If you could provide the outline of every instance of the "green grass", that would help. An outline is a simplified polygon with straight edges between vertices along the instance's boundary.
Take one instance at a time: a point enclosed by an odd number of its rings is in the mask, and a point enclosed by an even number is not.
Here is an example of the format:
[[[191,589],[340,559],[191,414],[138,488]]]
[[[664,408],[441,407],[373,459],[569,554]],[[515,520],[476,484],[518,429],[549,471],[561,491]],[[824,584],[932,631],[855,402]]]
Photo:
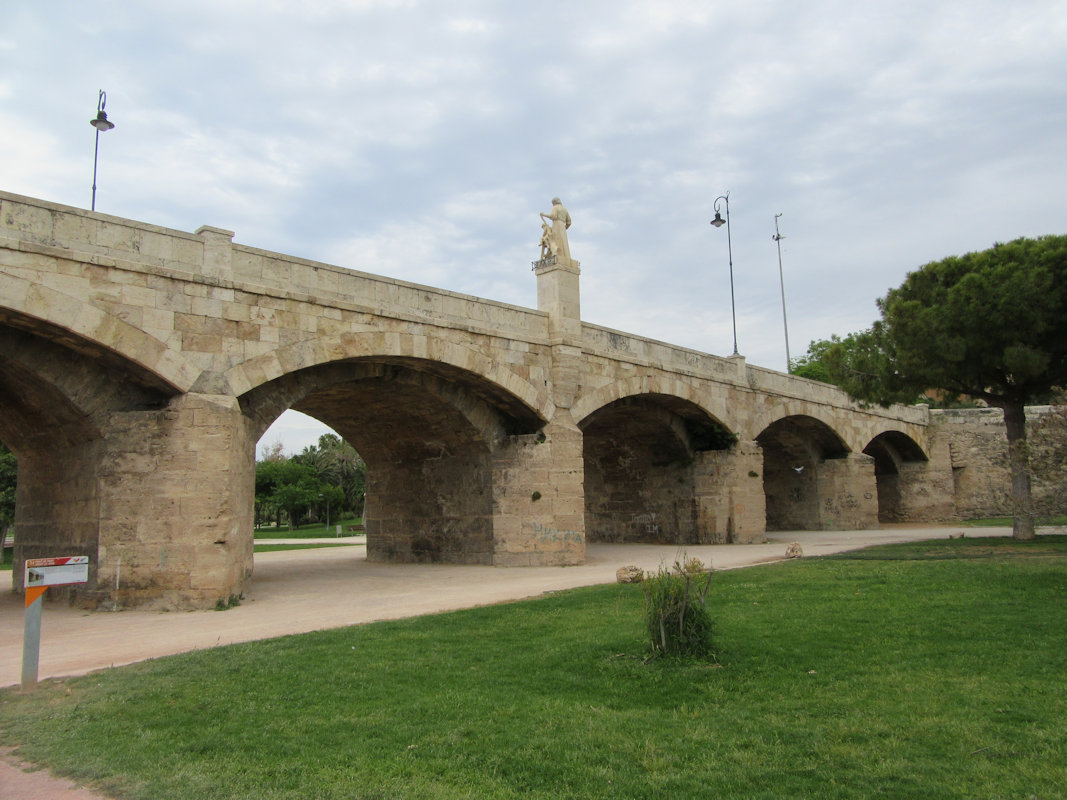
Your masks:
[[[973,538],[871,550],[835,558],[807,559],[716,574],[708,603],[715,616],[718,663],[645,659],[641,587],[612,585],[553,594],[537,600],[201,651],[62,681],[46,681],[36,694],[0,693],[0,744],[17,745],[21,756],[125,798],[286,799],[383,798],[935,798],[1064,797],[1067,775],[1067,536],[1045,536],[1032,543]]]
[[[282,544],[258,544],[254,545],[254,553],[281,551],[312,549],[339,547],[350,547],[355,545],[349,542],[338,542],[336,543],[304,543]]]
[[[1003,517],[978,518],[965,520],[965,524],[974,527],[1012,527],[1013,523],[1013,518],[1009,516]],[[1062,526],[1067,525],[1067,515],[1055,515],[1057,516],[1041,517],[1036,519],[1037,526]]]
[[[291,530],[286,525],[279,528],[270,527],[254,528],[254,538],[263,538],[276,539],[287,538],[291,539],[310,538],[327,538],[336,536],[336,525],[342,525],[342,535],[349,536],[361,534],[362,531],[348,531],[348,526],[361,525],[363,521],[361,517],[353,517],[340,520],[332,520],[328,527],[324,524],[318,523],[299,526]]]

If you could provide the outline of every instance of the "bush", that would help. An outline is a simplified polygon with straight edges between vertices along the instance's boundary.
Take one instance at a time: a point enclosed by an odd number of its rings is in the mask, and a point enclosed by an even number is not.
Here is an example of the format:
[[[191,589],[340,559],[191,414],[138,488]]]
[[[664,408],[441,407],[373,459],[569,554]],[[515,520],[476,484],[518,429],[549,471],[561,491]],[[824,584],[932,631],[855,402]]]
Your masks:
[[[645,597],[644,607],[651,652],[655,656],[665,655],[704,658],[714,658],[712,636],[713,623],[705,604],[711,581],[711,572],[697,559],[683,559],[668,569],[662,564],[657,573],[648,575],[642,585]]]

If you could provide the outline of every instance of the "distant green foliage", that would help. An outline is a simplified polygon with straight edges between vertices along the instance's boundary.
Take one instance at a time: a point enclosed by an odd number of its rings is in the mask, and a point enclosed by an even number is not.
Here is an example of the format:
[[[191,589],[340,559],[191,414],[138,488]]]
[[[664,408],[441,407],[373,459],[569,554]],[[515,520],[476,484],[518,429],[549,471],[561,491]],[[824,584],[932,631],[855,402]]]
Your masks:
[[[14,521],[17,475],[17,460],[15,456],[7,447],[0,443],[0,533],[12,525]]]
[[[366,472],[364,461],[353,448],[334,434],[323,434],[316,445],[306,447],[302,453],[289,458],[277,451],[270,452],[264,460],[256,462],[255,489],[255,514],[257,527],[271,518],[279,528],[284,517],[291,529],[307,519],[339,521],[341,516],[361,515],[365,496]]]
[[[644,611],[652,655],[661,656],[683,656],[701,658],[713,657],[712,642],[713,623],[706,607],[707,594],[711,584],[711,572],[704,570],[698,559],[683,560],[669,569],[662,565],[656,573],[646,577],[642,583],[645,599]]]

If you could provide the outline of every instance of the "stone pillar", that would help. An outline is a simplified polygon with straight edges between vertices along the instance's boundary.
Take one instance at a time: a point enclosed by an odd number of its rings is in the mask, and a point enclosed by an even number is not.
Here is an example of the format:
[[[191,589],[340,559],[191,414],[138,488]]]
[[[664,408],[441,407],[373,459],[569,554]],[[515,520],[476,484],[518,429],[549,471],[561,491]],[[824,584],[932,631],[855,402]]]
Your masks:
[[[508,437],[493,455],[493,484],[494,566],[558,566],[583,564],[585,557],[585,538],[582,442],[581,432],[574,426],[552,421],[538,434]]]
[[[580,263],[573,259],[558,257],[550,257],[536,263],[534,269],[537,279],[538,309],[549,314],[550,336],[554,342],[560,339],[576,340],[580,344],[581,334],[579,278],[580,274]]]
[[[585,563],[585,534],[584,469],[582,435],[569,413],[580,386],[582,349],[579,288],[579,263],[571,258],[550,257],[535,264],[539,309],[548,313],[550,349],[549,390],[556,412],[539,434],[508,437],[493,453],[493,483],[494,565],[572,565]]]
[[[937,469],[937,465],[928,461],[901,462],[896,478],[897,516],[898,521],[917,522],[932,522],[952,520],[955,516],[955,506],[953,500],[954,485],[951,469]]]
[[[235,232],[209,226],[202,226],[196,230],[196,234],[204,239],[203,274],[215,278],[232,278],[232,239]]]
[[[252,568],[252,499],[254,495],[254,445],[236,399],[222,396],[188,394],[175,398],[164,410],[115,414],[105,438],[104,458],[99,467],[101,488],[99,562],[101,587],[111,601],[123,605],[157,604],[166,607],[211,607],[241,596]]]
[[[112,413],[103,425],[102,438],[47,456],[34,455],[26,459],[26,489],[20,473],[20,518],[18,559],[60,555],[89,555],[90,583],[50,592],[85,606],[112,608],[152,605],[164,608],[210,608],[240,596],[252,568],[252,499],[254,492],[254,446],[235,398],[188,394],[174,398],[166,408]],[[16,572],[16,590],[21,588],[21,570]]]
[[[694,478],[697,507],[697,522],[701,543],[759,543],[765,540],[765,498],[762,475],[763,467],[762,450],[755,441],[739,442],[731,449],[697,452],[694,464]]]
[[[861,453],[850,453],[846,457],[822,461],[817,467],[816,488],[818,499],[819,530],[851,530],[874,529],[878,527],[878,506],[874,459]]]
[[[491,507],[491,459],[482,449],[470,443],[464,448],[454,442],[451,451],[430,455],[406,447],[394,452],[369,450],[368,496],[372,498],[372,505],[364,510],[364,523],[367,534],[367,557],[369,561],[390,562],[493,564]]]

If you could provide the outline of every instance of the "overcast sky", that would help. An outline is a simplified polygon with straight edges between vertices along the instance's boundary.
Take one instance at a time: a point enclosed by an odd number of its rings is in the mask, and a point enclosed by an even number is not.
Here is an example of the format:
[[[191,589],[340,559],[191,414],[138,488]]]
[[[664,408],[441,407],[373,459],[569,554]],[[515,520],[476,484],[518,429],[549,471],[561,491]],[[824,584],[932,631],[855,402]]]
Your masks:
[[[587,321],[720,355],[733,351],[727,231],[709,226],[716,198],[729,190],[739,352],[752,364],[784,370],[786,361],[774,219],[779,212],[790,345],[794,359],[815,339],[862,330],[877,318],[875,300],[924,263],[1023,236],[1067,233],[1067,2],[908,1],[596,1],[534,3],[412,0],[122,0],[1,0],[0,16],[0,189],[76,206],[90,206],[97,91],[107,91],[106,111],[117,127],[100,137],[97,211],[188,231],[205,224],[234,230],[239,243],[528,307],[537,305],[530,263],[539,256],[540,213],[559,195],[572,214],[571,252],[582,264],[582,317]],[[291,451],[314,439],[314,432],[281,436]]]

